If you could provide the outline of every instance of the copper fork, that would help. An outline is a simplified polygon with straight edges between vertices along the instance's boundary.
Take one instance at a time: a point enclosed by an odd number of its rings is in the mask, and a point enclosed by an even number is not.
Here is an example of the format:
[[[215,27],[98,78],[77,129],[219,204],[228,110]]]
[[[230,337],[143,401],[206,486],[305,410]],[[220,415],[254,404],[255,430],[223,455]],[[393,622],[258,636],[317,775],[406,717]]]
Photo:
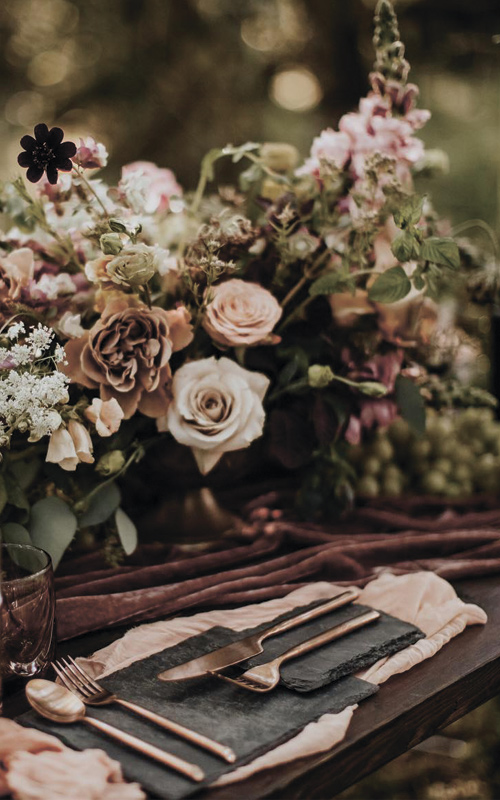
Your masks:
[[[374,610],[370,610],[317,635],[289,649],[274,659],[261,665],[250,668],[237,677],[230,677],[220,672],[211,673],[228,682],[256,692],[267,692],[276,687],[280,680],[280,667],[284,662],[305,654],[323,645],[350,633],[380,618],[380,613]]]
[[[116,703],[145,718],[151,722],[220,757],[229,763],[235,763],[236,755],[232,749],[184,726],[134,703],[123,699],[106,689],[85,672],[69,655],[67,658],[51,663],[64,686],[79,697],[85,705],[98,706]]]

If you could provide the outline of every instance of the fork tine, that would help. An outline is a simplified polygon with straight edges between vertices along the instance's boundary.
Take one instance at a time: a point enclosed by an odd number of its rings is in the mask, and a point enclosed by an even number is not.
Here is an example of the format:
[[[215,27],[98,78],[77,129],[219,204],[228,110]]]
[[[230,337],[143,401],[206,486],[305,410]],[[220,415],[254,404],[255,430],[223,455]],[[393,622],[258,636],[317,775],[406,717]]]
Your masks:
[[[236,686],[241,687],[257,692],[266,692],[270,690],[266,687],[266,688],[259,686],[255,683],[241,677],[232,678],[226,675],[221,672],[210,672],[210,674]]]
[[[64,671],[66,676],[73,684],[78,691],[85,697],[90,698],[94,692],[91,688],[86,685],[73,668],[64,658],[59,661],[61,667]]]
[[[86,672],[77,664],[71,656],[68,656],[67,659],[85,681],[97,691],[101,691],[102,687]]]
[[[80,691],[76,687],[69,679],[68,677],[61,667],[57,662],[52,662],[52,666],[63,684],[67,689],[78,696],[82,696]]]

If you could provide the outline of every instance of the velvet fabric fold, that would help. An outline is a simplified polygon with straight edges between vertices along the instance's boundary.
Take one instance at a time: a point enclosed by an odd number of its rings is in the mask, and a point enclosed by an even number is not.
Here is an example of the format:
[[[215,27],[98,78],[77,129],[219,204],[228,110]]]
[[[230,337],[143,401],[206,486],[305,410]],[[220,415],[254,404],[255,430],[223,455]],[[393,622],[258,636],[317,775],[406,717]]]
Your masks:
[[[145,545],[119,568],[110,568],[91,555],[67,563],[56,579],[58,628],[59,639],[65,639],[103,628],[152,620],[189,610],[251,603],[281,597],[311,581],[323,580],[363,587],[384,570],[396,575],[427,570],[449,580],[500,573],[500,508],[458,513],[450,510],[420,518],[414,510],[410,515],[401,508],[361,508],[355,516],[336,525],[326,526],[299,522],[283,513],[276,495],[269,493],[246,507],[246,521],[239,538],[221,539],[200,554],[175,545]]]

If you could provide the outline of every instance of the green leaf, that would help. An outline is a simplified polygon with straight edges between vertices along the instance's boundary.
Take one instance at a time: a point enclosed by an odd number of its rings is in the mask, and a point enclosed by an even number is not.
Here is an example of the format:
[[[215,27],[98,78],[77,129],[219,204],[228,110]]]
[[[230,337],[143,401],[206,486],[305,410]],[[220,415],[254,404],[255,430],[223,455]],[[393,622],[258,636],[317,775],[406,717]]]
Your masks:
[[[47,551],[51,556],[54,568],[58,565],[65,551],[73,539],[77,528],[77,519],[74,513],[64,501],[57,497],[46,497],[35,503],[31,509],[30,526],[31,539],[34,545]]]
[[[423,203],[425,198],[418,195],[412,195],[405,200],[398,209],[394,212],[393,216],[396,224],[399,228],[404,228],[418,223],[422,215],[422,211]]]
[[[379,302],[389,304],[402,299],[411,291],[411,283],[403,268],[398,266],[386,271],[379,276],[369,290],[368,295],[369,299],[375,302]]]
[[[423,259],[454,269],[460,268],[460,258],[458,246],[454,240],[450,238],[430,237],[422,242],[420,255]]]
[[[6,543],[21,544],[26,544],[31,545],[32,541],[28,531],[25,527],[17,523],[10,522],[3,525],[1,529],[2,537],[2,541]]]
[[[423,278],[421,274],[415,274],[412,279],[414,286],[418,291],[422,291],[425,287],[425,281]]]
[[[82,528],[94,525],[98,525],[109,519],[119,506],[121,499],[120,491],[116,483],[113,482],[108,484],[104,484],[91,498],[89,505],[82,514],[79,520],[79,527]]]
[[[19,486],[23,491],[29,488],[34,481],[42,464],[41,459],[34,457],[27,460],[17,461],[13,463],[9,464],[9,471],[15,478]]]
[[[349,277],[348,273],[330,272],[316,279],[310,287],[309,292],[310,296],[326,295],[348,291],[355,291],[355,281]]]
[[[115,515],[115,521],[119,539],[126,554],[129,555],[136,549],[138,540],[137,530],[135,525],[125,512],[121,508],[117,508]]]
[[[0,513],[3,511],[8,501],[8,492],[6,484],[3,475],[0,475]]]
[[[426,425],[426,412],[424,402],[418,386],[411,380],[398,374],[395,384],[395,390],[396,400],[402,416],[419,436],[424,436]]]
[[[30,506],[27,498],[21,486],[15,478],[7,473],[4,477],[8,495],[8,502],[23,511],[29,511]]]
[[[419,253],[419,246],[417,241],[413,235],[409,231],[405,231],[395,238],[391,245],[391,249],[396,258],[403,263],[409,261],[418,257]]]

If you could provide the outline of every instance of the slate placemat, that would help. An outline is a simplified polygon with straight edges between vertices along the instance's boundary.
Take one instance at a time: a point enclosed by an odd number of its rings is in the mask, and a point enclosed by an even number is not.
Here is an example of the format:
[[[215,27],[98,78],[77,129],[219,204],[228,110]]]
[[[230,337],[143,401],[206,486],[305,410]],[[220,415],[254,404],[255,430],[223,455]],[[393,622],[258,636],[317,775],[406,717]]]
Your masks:
[[[105,686],[125,698],[136,702],[233,747],[238,757],[237,765],[247,762],[291,737],[308,723],[328,712],[336,713],[376,692],[378,687],[350,676],[310,692],[300,693],[281,686],[266,695],[252,693],[213,678],[167,684],[157,680],[157,673],[249,634],[250,630],[237,633],[219,626],[136,663],[102,680]],[[200,786],[138,754],[124,749],[102,735],[79,724],[68,726],[56,725],[29,712],[20,718],[21,722],[53,733],[75,748],[100,747],[122,763],[127,777],[139,781],[152,797],[168,800],[179,800],[197,791]],[[422,634],[412,626],[386,615],[373,628],[380,625],[378,641],[371,636],[365,648],[363,638],[370,626],[349,636],[358,636],[358,645],[337,653],[333,661],[325,661],[318,650],[300,659],[307,665],[307,677],[322,682],[366,664],[367,652],[369,664],[384,655],[409,643],[404,636],[420,638]],[[116,706],[88,709],[89,714],[109,722],[201,766],[206,772],[206,784],[234,767]],[[338,615],[362,613],[366,607],[356,605],[336,611],[301,628],[266,642],[266,653],[263,660],[347,617]],[[288,682],[304,685],[304,666],[298,674],[290,661]],[[297,608],[279,619],[298,613]]]

